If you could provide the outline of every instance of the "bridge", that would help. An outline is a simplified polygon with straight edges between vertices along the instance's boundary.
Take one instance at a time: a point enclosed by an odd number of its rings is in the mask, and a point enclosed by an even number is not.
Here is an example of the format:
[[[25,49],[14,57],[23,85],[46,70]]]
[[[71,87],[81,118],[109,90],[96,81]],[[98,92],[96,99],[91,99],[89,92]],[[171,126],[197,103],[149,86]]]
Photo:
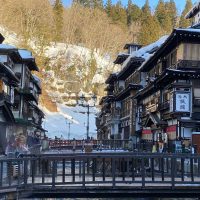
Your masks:
[[[78,150],[82,150],[86,148],[84,147],[91,146],[93,150],[94,149],[109,149],[113,150],[120,149],[128,149],[130,141],[131,140],[123,140],[119,139],[111,140],[94,140],[96,139],[88,140],[70,140],[60,139],[54,140],[50,139],[49,142],[49,147],[52,149],[64,149],[73,150],[71,149]]]
[[[90,197],[94,198],[103,197],[176,197],[199,197],[200,193],[200,156],[192,154],[154,154],[126,152],[116,152],[107,153],[100,152],[90,153],[83,153],[55,154],[56,155],[49,154],[36,156],[34,155],[27,155],[20,158],[0,158],[0,196],[12,195],[16,195],[16,198],[25,198],[29,197],[33,198],[64,197]]]

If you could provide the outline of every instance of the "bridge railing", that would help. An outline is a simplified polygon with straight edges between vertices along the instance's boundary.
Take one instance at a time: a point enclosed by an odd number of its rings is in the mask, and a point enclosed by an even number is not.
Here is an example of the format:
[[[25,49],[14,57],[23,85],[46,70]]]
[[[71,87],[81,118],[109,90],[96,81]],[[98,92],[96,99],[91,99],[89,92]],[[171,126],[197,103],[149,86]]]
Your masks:
[[[0,159],[0,193],[3,189],[10,188],[26,188],[45,187],[52,188],[64,186],[77,187],[85,188],[89,186],[102,187],[111,187],[124,186],[135,188],[140,187],[144,188],[149,186],[157,188],[158,186],[175,188],[177,186],[186,185],[191,186],[200,185],[200,155],[168,154],[118,153],[101,153],[75,154],[57,155],[46,155],[34,157],[27,157],[15,159]]]
[[[62,148],[66,147],[70,148],[79,149],[81,148],[84,149],[84,147],[89,145],[92,146],[93,149],[127,149],[129,148],[130,140],[117,140],[119,139],[113,140],[77,140],[63,140],[57,139],[59,140],[49,140],[49,144],[50,148]]]

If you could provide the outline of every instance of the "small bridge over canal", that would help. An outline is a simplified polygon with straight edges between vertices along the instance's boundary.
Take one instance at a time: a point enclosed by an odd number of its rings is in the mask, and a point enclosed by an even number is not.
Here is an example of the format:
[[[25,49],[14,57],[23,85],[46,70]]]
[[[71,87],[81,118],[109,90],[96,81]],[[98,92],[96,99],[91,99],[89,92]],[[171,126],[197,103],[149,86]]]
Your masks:
[[[16,159],[0,158],[0,193],[2,196],[9,195],[16,195],[16,198],[31,197],[36,197],[40,198],[49,197],[90,197],[94,198],[101,197],[200,197],[200,156],[188,154],[152,154],[144,153],[122,152],[117,151],[110,153],[97,152],[95,153],[82,153],[54,154],[38,155],[40,156],[30,155],[25,156]]]

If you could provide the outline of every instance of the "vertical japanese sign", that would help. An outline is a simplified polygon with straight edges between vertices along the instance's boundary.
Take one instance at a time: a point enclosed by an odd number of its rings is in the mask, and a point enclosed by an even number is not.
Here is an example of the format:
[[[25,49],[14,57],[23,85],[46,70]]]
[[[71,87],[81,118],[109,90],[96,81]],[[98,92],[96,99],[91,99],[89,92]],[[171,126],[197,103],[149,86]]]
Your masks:
[[[14,104],[14,89],[15,88],[11,87],[10,96],[11,94],[11,103]]]
[[[170,112],[173,112],[174,110],[174,101],[173,94],[171,94],[170,97]]]
[[[175,106],[176,104],[175,111],[178,112],[190,112],[190,93],[179,93],[177,92],[175,96],[176,96],[175,100],[176,98]]]

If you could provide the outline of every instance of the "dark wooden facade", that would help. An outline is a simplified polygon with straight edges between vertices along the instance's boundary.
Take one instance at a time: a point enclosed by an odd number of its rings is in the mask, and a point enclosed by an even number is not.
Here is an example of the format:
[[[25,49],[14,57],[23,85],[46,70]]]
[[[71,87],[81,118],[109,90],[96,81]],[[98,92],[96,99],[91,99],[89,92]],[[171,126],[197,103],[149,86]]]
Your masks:
[[[34,75],[32,73],[33,70],[38,71],[38,68],[35,62],[35,59],[28,50],[20,50],[13,46],[9,45],[1,44],[0,47],[0,96],[1,103],[0,108],[1,141],[0,145],[1,151],[6,153],[18,151],[27,151],[28,143],[28,137],[37,138],[38,140],[40,135],[44,135],[44,130],[42,127],[42,118],[44,118],[44,114],[38,107],[38,100],[41,93],[41,87],[39,79]]]
[[[136,147],[138,142],[150,147],[148,150],[161,151],[179,151],[182,147],[191,148],[191,146],[195,146],[200,153],[200,144],[197,139],[200,134],[200,57],[200,33],[199,29],[175,29],[168,37],[132,53],[123,63],[119,62],[122,66],[122,70],[117,74],[113,84],[112,91],[114,102],[112,103],[118,105],[120,112],[120,117],[118,134],[121,139],[132,139]]]

